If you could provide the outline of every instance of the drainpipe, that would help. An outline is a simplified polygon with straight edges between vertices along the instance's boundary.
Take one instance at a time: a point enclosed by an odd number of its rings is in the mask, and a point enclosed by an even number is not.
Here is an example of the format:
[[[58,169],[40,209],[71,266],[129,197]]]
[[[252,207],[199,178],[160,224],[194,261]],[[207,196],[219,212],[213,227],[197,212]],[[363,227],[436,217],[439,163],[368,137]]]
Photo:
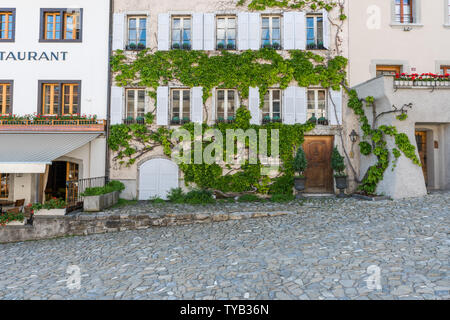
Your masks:
[[[106,145],[105,168],[105,172],[106,180],[109,181],[110,173],[110,154],[108,144],[107,142],[110,134],[111,107],[111,91],[112,81],[111,66],[110,64],[112,48],[113,16],[114,0],[110,0],[109,15],[109,26],[108,49],[108,77],[107,100],[107,109],[106,132]]]

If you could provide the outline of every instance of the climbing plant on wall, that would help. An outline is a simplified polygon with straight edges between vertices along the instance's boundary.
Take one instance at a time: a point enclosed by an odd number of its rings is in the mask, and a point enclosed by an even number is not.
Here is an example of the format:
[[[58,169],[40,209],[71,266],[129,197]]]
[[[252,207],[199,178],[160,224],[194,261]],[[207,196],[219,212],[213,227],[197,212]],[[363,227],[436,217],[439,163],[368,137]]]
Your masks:
[[[299,9],[303,9],[307,8],[312,10],[323,9],[330,10],[337,5],[336,1],[310,0],[238,0],[238,6],[242,6],[247,4],[248,8],[254,10],[264,10],[267,8],[282,8]]]

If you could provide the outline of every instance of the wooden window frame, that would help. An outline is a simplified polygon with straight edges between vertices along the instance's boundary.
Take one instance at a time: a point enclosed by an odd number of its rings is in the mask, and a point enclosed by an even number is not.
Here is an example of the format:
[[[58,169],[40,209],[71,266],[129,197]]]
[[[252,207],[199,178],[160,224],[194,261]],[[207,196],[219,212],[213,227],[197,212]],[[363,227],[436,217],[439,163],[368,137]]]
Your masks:
[[[283,91],[279,88],[269,88],[266,93],[267,94],[268,92],[269,96],[269,113],[270,121],[273,121],[274,116],[273,105],[274,101],[279,101],[280,105],[280,109],[279,114],[280,112],[279,120],[281,123],[284,119],[283,118]],[[280,96],[279,100],[274,100],[273,95],[274,90],[275,91],[279,91]],[[264,120],[265,115],[264,108],[261,110],[262,114],[262,119]],[[266,94],[264,97],[264,102],[266,101],[265,98]]]
[[[448,74],[450,74],[450,65],[441,65],[440,67],[440,71],[442,71],[443,75]]]
[[[142,30],[140,27],[140,23],[141,19],[145,19],[146,21],[145,27],[146,35],[145,43],[144,44],[146,49],[147,45],[147,29],[149,18],[147,15],[130,15],[128,16],[127,17],[127,46],[130,46],[130,20],[132,19],[136,19],[136,34],[137,38],[135,39],[136,41],[136,46],[138,46],[138,44],[142,43],[139,39],[140,31]]]
[[[184,92],[189,92],[189,105],[188,103],[189,111],[189,121],[186,122],[190,122],[192,121],[192,117],[191,112],[192,112],[191,108],[192,98],[191,94],[191,90],[187,88],[174,88],[170,90],[170,117],[169,122],[173,122],[174,115],[173,114],[173,94],[176,90],[180,92],[179,99],[179,122],[181,123],[187,120],[183,120],[184,118],[183,114],[184,114],[185,109],[184,102]]]
[[[176,19],[180,19],[180,37],[179,41],[180,47],[179,49],[186,50],[191,50],[192,48],[193,36],[192,38],[193,32],[193,21],[192,16],[188,15],[173,15],[175,16],[171,16],[170,25],[170,47],[173,51],[174,40],[173,39],[173,21]],[[189,18],[190,22],[190,26],[189,31],[190,29],[189,49],[184,49],[184,39],[183,34],[185,29],[184,26],[184,20]]]
[[[218,15],[215,20],[216,24],[216,26],[215,31],[216,35],[215,39],[216,41],[215,45],[217,50],[237,50],[237,39],[238,25],[237,16],[233,15]],[[219,27],[218,26],[218,20],[220,19],[225,19],[225,28],[221,28],[219,29],[224,29],[225,33],[225,37],[224,42],[225,40],[224,48],[220,49],[218,48],[219,44],[218,41],[219,41],[218,36]],[[235,35],[234,39],[228,39],[228,30],[234,28],[229,28],[228,22],[230,18],[235,20],[235,26],[234,31],[235,29]],[[228,41],[230,40],[234,41],[234,48],[228,48]]]
[[[4,15],[9,14],[12,19],[12,33],[11,38],[0,38],[0,42],[15,42],[16,19],[16,9],[14,8],[0,8],[0,15]],[[7,22],[6,27],[7,32],[9,32],[9,22],[8,24]]]
[[[217,121],[219,118],[219,114],[218,110],[219,104],[219,91],[224,91],[224,121],[228,121],[229,113],[228,94],[229,90],[234,92],[234,101],[235,105],[234,112],[232,116],[234,117],[236,116],[236,112],[239,107],[239,102],[238,91],[235,89],[225,89],[219,88],[217,89],[216,90],[216,115]]]
[[[397,1],[400,1],[400,18],[398,21],[397,16],[396,12],[395,14],[395,22],[402,24],[408,24],[415,23],[414,10],[413,12],[414,4],[414,0],[399,0]],[[409,8],[410,6],[410,21],[405,22],[405,17],[404,8],[406,5],[404,1],[410,1]],[[394,0],[395,10],[397,6],[398,5],[396,0]]]
[[[14,80],[0,80],[0,89],[1,87],[0,93],[3,97],[2,98],[3,103],[0,107],[0,115],[5,114],[3,115],[9,114],[13,114],[13,106],[14,86]],[[6,111],[6,89],[3,93],[3,88],[7,86],[5,85],[9,85],[10,89],[10,103],[9,110],[11,112],[3,112]]]
[[[309,92],[312,91],[314,92],[314,115],[317,120],[323,116],[327,120],[329,116],[328,103],[328,94],[327,89],[323,88],[307,88],[306,111],[307,120],[309,120],[310,119],[308,105],[309,107]],[[324,115],[318,116],[321,109],[319,109],[319,91],[324,91],[325,100]]]
[[[40,14],[41,18],[40,29],[40,37],[39,42],[82,42],[83,34],[83,8],[79,8],[75,9],[71,8],[41,8]],[[46,39],[47,33],[47,27],[46,18],[48,14],[59,14],[61,18],[61,22],[60,39]],[[80,20],[76,22],[79,23],[79,39],[67,39],[66,36],[66,21],[67,16],[75,14],[77,12]],[[77,33],[74,28],[73,35]]]
[[[0,199],[5,200],[9,199],[10,193],[10,174],[6,173],[0,173]],[[5,196],[2,195],[1,188],[1,184],[2,176],[6,176],[6,192]]]
[[[38,80],[38,99],[37,114],[49,116],[63,116],[69,114],[64,114],[64,90],[63,92],[64,85],[74,85],[74,84],[78,85],[78,99],[77,103],[78,107],[78,112],[74,114],[81,114],[81,93],[82,91],[81,80]],[[60,95],[58,99],[59,112],[56,114],[45,114],[43,113],[45,93],[44,90],[44,85],[55,85],[59,87]]]
[[[376,73],[378,73],[380,71],[392,71],[400,74],[402,71],[402,66],[400,65],[376,65]]]
[[[323,50],[327,50],[324,46],[324,24],[323,15],[321,14],[308,14],[306,17],[306,26],[305,24],[306,32],[306,45],[308,50],[312,50],[316,49]],[[308,21],[309,18],[313,18],[314,43],[314,44],[312,48],[308,48]],[[320,45],[319,41],[318,18],[322,18],[322,42]]]
[[[128,119],[129,115],[128,108],[128,103],[129,101],[128,94],[131,90],[132,91],[134,92],[133,101],[134,107],[133,116],[133,120],[137,120],[138,117],[143,117],[145,116],[146,96],[146,89],[144,88],[126,88],[125,91],[125,118],[124,120]],[[138,92],[140,91],[144,91],[144,110],[142,114],[143,115],[139,115],[138,110],[139,100],[139,96]]]
[[[269,36],[270,46],[273,46],[274,42],[273,35],[273,20],[274,18],[278,18],[280,23],[279,24],[280,35],[279,44],[279,48],[276,50],[282,50],[282,37],[283,39],[282,30],[282,16],[280,15],[262,15],[261,18],[261,40],[260,38],[261,44],[261,48],[264,48],[264,43],[265,39],[263,39],[263,25],[262,23],[263,19],[269,18]]]

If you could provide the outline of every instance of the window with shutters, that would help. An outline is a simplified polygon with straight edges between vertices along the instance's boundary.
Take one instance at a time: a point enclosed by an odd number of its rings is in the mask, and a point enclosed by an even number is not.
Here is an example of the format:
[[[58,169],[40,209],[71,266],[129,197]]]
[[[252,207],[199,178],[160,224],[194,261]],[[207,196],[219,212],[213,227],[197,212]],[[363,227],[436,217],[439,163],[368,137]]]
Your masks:
[[[281,49],[281,16],[262,16],[261,44],[262,48],[268,48]]]
[[[82,22],[82,9],[41,9],[42,20],[41,25],[41,34],[40,41],[53,41],[76,42],[81,42]]]
[[[0,174],[0,199],[8,199],[9,197],[9,174],[1,173]]]
[[[171,44],[172,49],[179,49],[190,50],[191,48],[192,25],[190,16],[182,17],[176,16],[172,17],[172,21],[171,36],[172,42],[171,40],[172,46]]]
[[[414,21],[413,12],[413,0],[395,0],[395,22],[400,23],[412,23],[416,21]]]
[[[0,81],[0,114],[4,115],[13,113],[12,112],[12,82],[4,82]]]
[[[147,16],[128,16],[128,29],[127,36],[128,34],[127,45],[127,50],[141,50],[146,48],[146,44],[147,32],[146,30],[147,26]]]
[[[236,25],[237,21],[235,16],[218,16],[216,20],[216,27],[217,25],[216,36],[217,40],[216,47],[219,50],[227,49],[228,50],[236,50]]]
[[[313,50],[314,49],[325,49],[324,45],[324,41],[323,16],[321,15],[309,15],[306,17],[307,39],[307,49]]]
[[[308,89],[307,94],[307,117],[308,121],[314,122],[319,124],[328,125],[327,99],[326,97],[327,91],[324,89]]]
[[[80,114],[80,92],[81,82],[79,81],[70,82],[70,83],[61,81],[51,82],[40,81],[41,85],[40,86],[41,104],[38,113],[44,115],[48,115],[59,116]]]
[[[10,42],[14,41],[15,31],[15,10],[13,9],[0,9],[0,42]]]
[[[216,95],[217,99],[216,104],[217,108],[216,112],[217,116],[217,122],[233,122],[235,119],[235,114],[238,104],[238,95],[236,90],[232,89],[218,89]]]
[[[191,109],[190,111],[191,89],[171,89],[171,93],[170,114],[171,124],[181,124],[186,123],[191,121]]]
[[[144,120],[145,112],[145,98],[146,94],[145,89],[126,89],[126,107],[124,123],[129,124],[134,123],[138,123],[142,124],[146,121]]]
[[[269,89],[266,93],[264,97],[264,103],[262,111],[263,118],[263,123],[276,122],[280,122],[282,121],[281,117],[282,113],[281,106],[282,106],[281,101],[281,89]]]

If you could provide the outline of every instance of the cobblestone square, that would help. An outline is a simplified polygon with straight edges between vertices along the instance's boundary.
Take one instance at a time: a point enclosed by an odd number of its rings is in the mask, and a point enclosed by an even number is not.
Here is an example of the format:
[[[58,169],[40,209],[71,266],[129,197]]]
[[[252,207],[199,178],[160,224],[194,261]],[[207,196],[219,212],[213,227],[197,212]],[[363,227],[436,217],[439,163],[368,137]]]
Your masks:
[[[284,205],[297,213],[284,216],[169,227],[78,237],[0,245],[0,299],[450,299],[449,254],[449,232],[450,192],[439,192],[420,198],[395,201],[365,202],[353,199],[321,199],[309,200],[302,206],[296,204]],[[366,281],[372,275],[367,272],[370,265],[379,268],[381,289],[369,289]],[[72,274],[67,273],[69,265],[80,269],[80,289],[70,289]]]

